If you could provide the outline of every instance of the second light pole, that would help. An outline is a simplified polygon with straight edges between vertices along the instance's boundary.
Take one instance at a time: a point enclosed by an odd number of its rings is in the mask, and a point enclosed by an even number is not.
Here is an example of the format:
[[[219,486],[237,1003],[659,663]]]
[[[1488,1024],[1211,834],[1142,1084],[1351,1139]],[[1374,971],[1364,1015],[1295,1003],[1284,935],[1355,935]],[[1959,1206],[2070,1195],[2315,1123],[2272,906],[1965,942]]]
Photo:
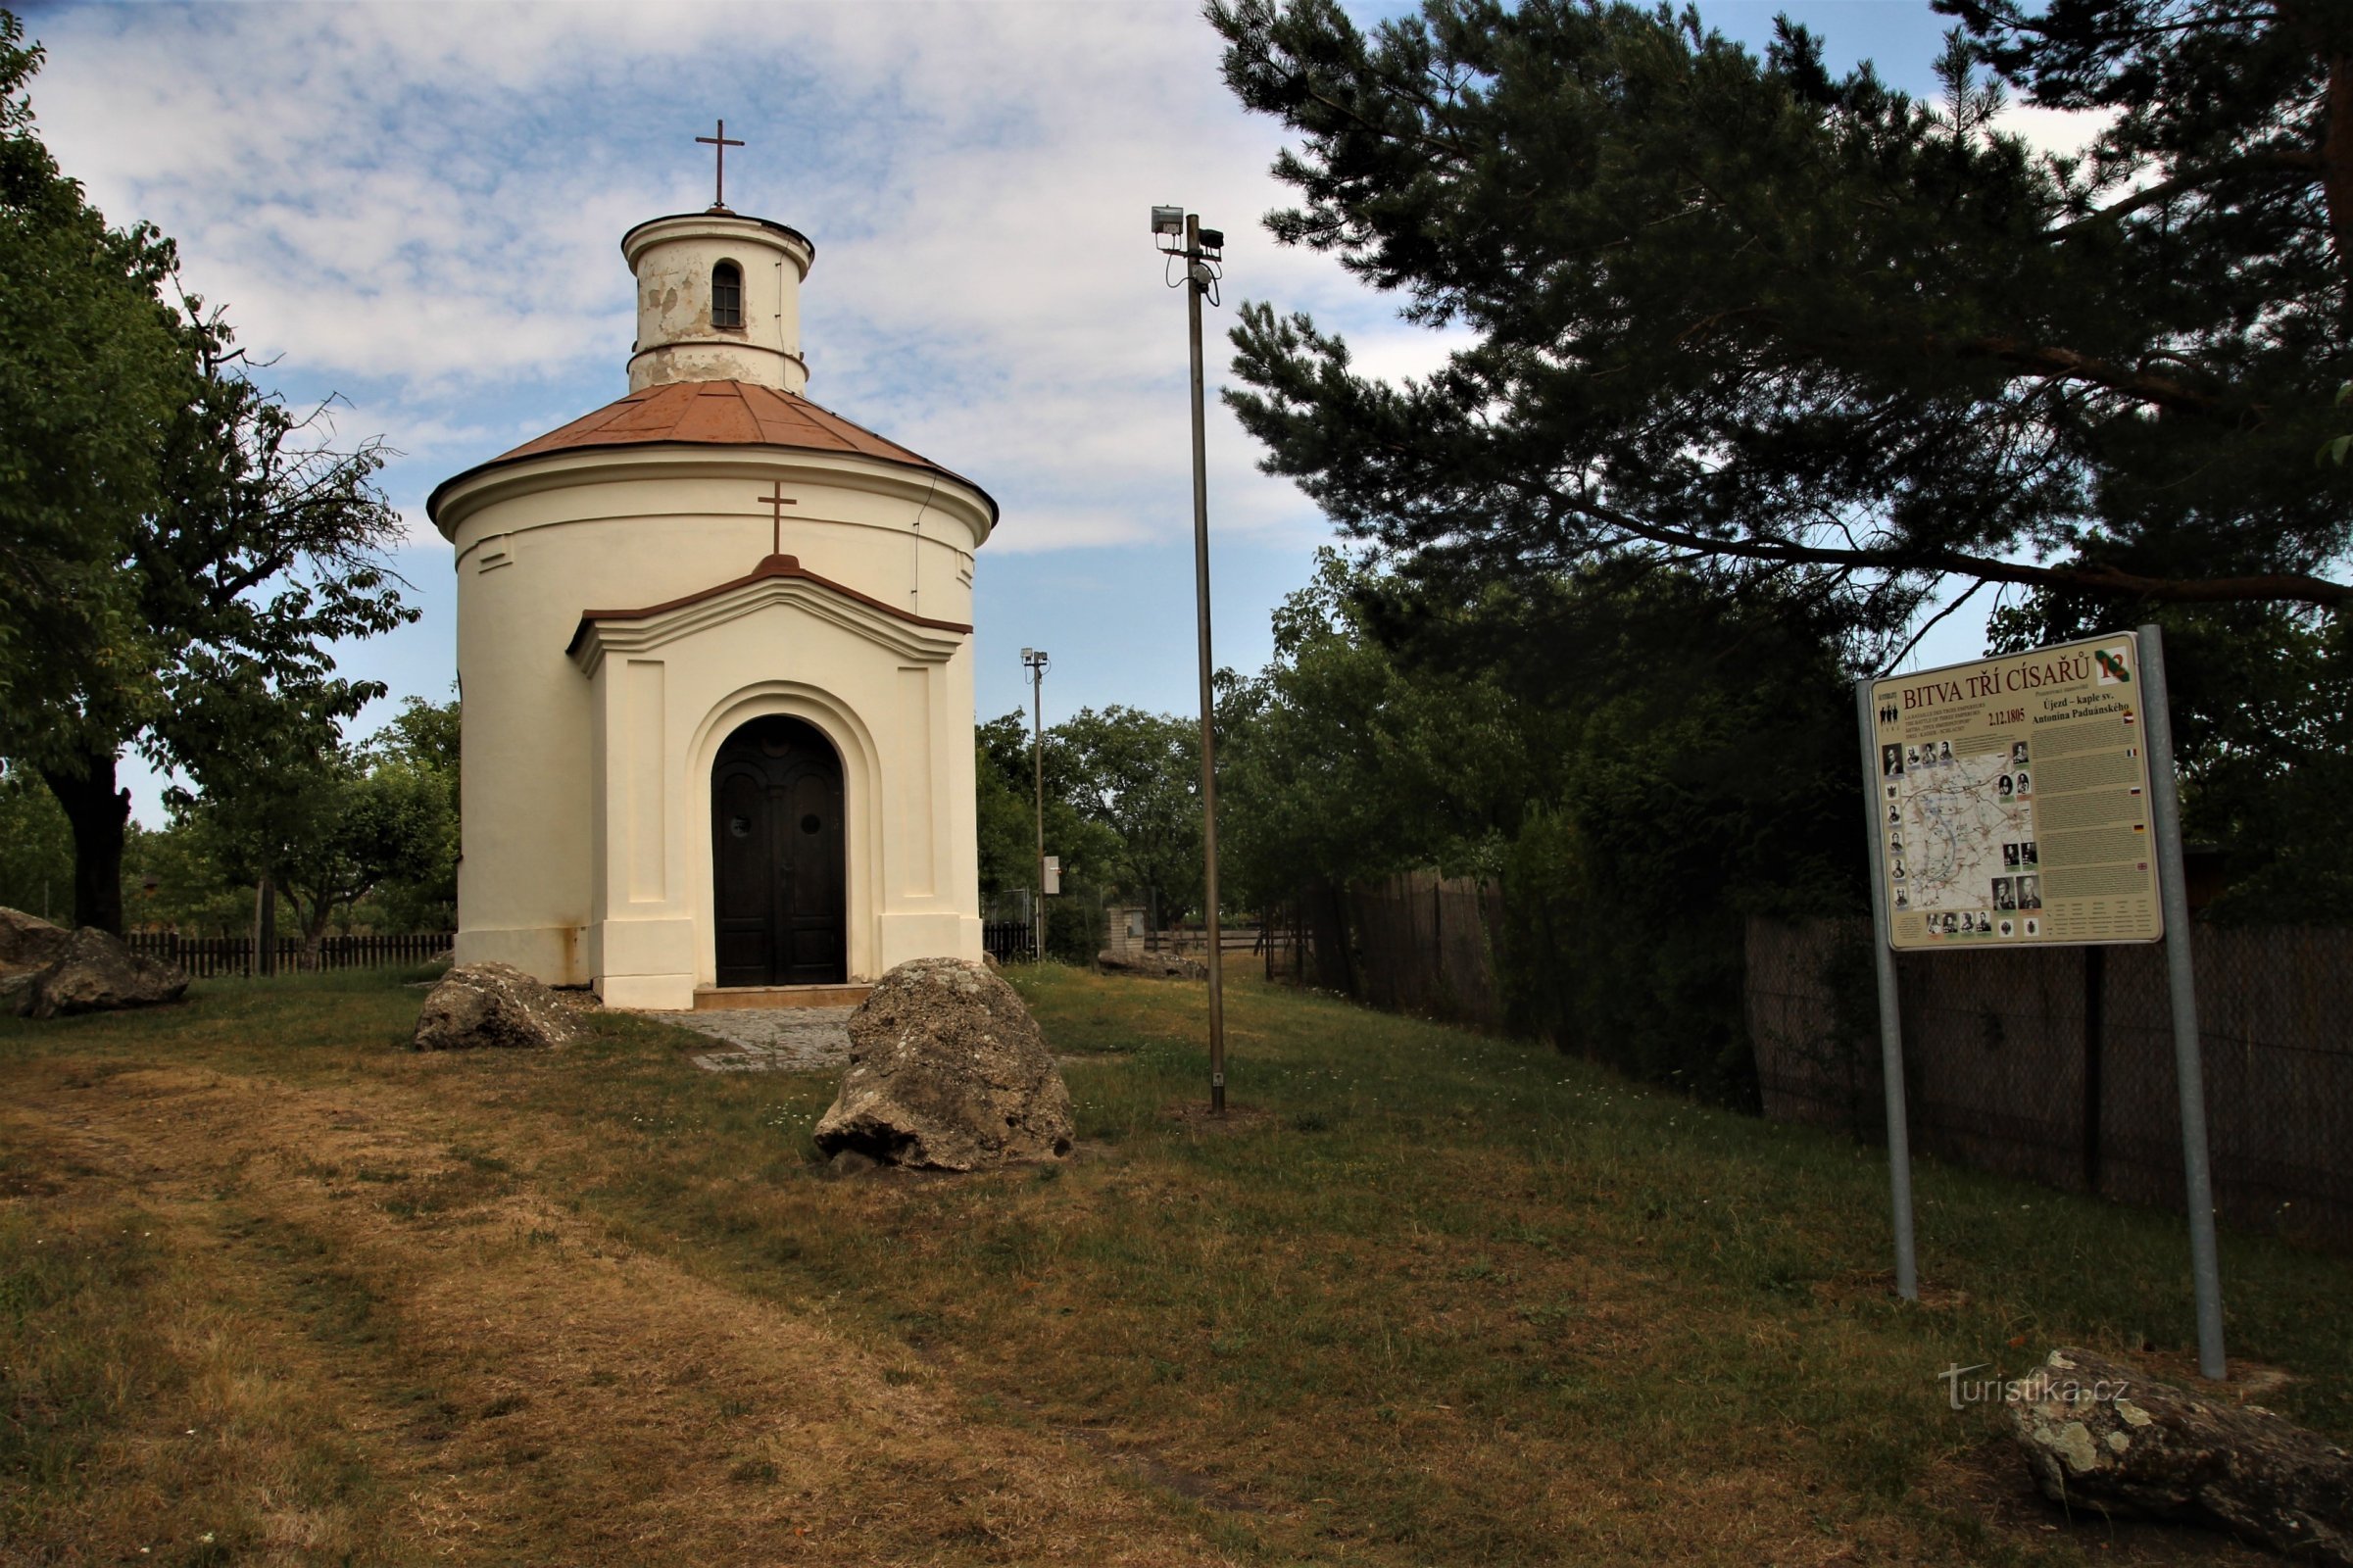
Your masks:
[[[1192,450],[1201,716],[1201,790],[1203,809],[1204,870],[1203,904],[1208,999],[1211,1111],[1222,1116],[1225,1110],[1225,1061],[1222,999],[1222,939],[1220,930],[1216,819],[1213,680],[1206,494],[1202,300],[1213,299],[1223,233],[1201,228],[1199,217],[1174,206],[1156,206],[1151,211],[1154,236],[1183,242],[1181,250],[1162,243],[1162,254],[1183,259],[1188,309]]]
[[[1043,814],[1042,678],[1051,662],[1046,650],[1025,648],[1021,652],[1022,662],[1029,671],[1033,686],[1033,754],[1036,794],[1036,865],[1038,896],[1033,918],[1033,943],[1036,959],[1043,961],[1046,921],[1047,865]]]

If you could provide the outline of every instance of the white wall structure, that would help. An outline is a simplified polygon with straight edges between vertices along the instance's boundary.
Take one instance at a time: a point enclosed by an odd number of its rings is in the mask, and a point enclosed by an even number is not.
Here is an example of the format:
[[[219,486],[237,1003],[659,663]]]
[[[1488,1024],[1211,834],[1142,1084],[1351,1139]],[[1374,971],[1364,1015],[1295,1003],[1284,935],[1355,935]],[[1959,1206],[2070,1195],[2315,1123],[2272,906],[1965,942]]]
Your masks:
[[[806,400],[797,297],[814,249],[793,229],[717,209],[640,223],[621,243],[637,280],[638,329],[626,398],[440,484],[427,511],[456,550],[464,760],[459,961],[508,961],[553,984],[589,985],[612,1006],[689,1008],[700,990],[867,981],[917,956],[979,957],[970,609],[974,555],[997,523],[997,505],[973,483]]]

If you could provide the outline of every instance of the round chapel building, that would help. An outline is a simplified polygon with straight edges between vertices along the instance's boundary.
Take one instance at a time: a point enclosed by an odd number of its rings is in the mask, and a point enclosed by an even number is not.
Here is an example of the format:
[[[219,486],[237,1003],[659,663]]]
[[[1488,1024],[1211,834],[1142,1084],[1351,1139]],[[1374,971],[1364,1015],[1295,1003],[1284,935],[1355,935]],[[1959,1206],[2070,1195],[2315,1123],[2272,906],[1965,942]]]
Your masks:
[[[427,511],[456,553],[464,759],[457,960],[509,962],[554,985],[589,985],[613,1006],[668,1010],[751,1001],[775,988],[857,986],[914,956],[981,957],[974,801],[973,561],[997,522],[997,504],[972,481],[808,401],[797,306],[814,249],[796,229],[717,208],[640,223],[620,243],[636,281],[637,324],[626,397],[441,483]]]

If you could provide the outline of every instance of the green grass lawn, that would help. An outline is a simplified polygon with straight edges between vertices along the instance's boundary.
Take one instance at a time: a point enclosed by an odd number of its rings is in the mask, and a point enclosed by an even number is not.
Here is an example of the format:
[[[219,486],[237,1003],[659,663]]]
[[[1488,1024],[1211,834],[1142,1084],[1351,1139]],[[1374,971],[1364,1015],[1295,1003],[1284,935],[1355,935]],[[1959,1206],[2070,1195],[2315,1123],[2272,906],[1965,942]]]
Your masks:
[[[1047,966],[1010,972],[1066,1063],[1082,1147],[1068,1163],[963,1178],[826,1175],[809,1137],[834,1087],[825,1077],[701,1073],[685,1057],[705,1043],[654,1022],[606,1014],[564,1053],[425,1060],[402,1050],[421,993],[373,975],[202,984],[188,1007],[119,1017],[0,1025],[0,1100],[160,1062],[303,1090],[365,1090],[426,1117],[458,1156],[431,1179],[345,1170],[343,1184],[404,1224],[456,1223],[486,1192],[542,1191],[600,1235],[858,1347],[906,1383],[938,1390],[981,1445],[996,1431],[1065,1444],[1226,1560],[1397,1563],[2170,1560],[2210,1554],[2212,1541],[2057,1524],[2022,1501],[1992,1409],[1949,1409],[1939,1373],[1957,1364],[2021,1375],[2056,1344],[2085,1344],[2179,1379],[2195,1361],[2183,1222],[1925,1162],[1916,1173],[1925,1306],[1890,1297],[1886,1167],[1878,1152],[1652,1093],[1542,1047],[1397,1018],[1237,975],[1229,985],[1230,1125],[1171,1112],[1206,1100],[1202,991]],[[151,1238],[136,1194],[74,1207],[76,1171],[26,1142],[0,1146],[0,1358],[15,1405],[0,1439],[0,1525],[55,1541],[135,1446],[117,1441],[157,1386],[190,1375],[144,1350],[140,1323],[168,1308],[172,1270],[194,1266]],[[2353,1261],[2226,1233],[2222,1260],[2231,1356],[2289,1374],[2263,1401],[2340,1439],[2353,1432]],[[357,1511],[399,1535],[399,1491],[347,1473],[366,1466],[319,1434],[309,1465],[343,1468]],[[1016,1534],[940,1546],[926,1561],[1043,1561]],[[773,1478],[790,1452],[744,1471]],[[205,1264],[229,1292],[234,1266]]]

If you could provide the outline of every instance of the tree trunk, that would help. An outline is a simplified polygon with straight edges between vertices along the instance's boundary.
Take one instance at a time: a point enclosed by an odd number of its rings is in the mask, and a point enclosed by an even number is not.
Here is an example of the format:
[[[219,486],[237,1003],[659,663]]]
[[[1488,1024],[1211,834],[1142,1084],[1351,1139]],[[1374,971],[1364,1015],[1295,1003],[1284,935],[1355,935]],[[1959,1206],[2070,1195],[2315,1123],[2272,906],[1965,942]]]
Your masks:
[[[37,769],[70,822],[74,842],[74,922],[77,926],[89,926],[119,937],[123,935],[122,866],[130,804],[129,791],[117,789],[115,753],[78,758],[79,770],[71,772],[65,764]]]
[[[276,918],[275,885],[266,873],[258,881],[256,892],[251,973],[257,978],[275,973],[274,953]]]
[[[321,895],[317,897],[305,913],[303,923],[304,946],[303,966],[305,972],[319,972],[323,970],[322,954],[323,938],[333,910],[335,901],[329,896]]]

